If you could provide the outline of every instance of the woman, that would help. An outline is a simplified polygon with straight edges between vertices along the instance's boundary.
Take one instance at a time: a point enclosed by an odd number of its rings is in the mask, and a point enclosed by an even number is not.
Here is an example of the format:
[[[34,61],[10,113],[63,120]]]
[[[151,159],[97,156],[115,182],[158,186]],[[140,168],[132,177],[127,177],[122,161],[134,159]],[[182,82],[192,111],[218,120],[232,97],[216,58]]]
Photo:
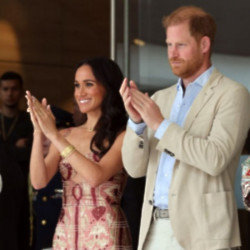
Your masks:
[[[45,98],[40,104],[28,91],[26,97],[28,101],[29,110],[34,127],[34,137],[30,165],[31,184],[37,189],[44,187],[54,175],[59,167],[63,181],[63,206],[54,236],[53,249],[131,249],[130,233],[123,213],[120,208],[120,200],[125,183],[126,175],[124,171],[121,156],[121,149],[126,121],[126,114],[119,93],[119,88],[124,77],[116,63],[106,58],[96,58],[82,61],[77,67],[75,75],[75,87],[74,96],[80,111],[83,115],[83,121],[82,125],[59,132],[56,128],[53,116]],[[52,142],[47,157],[43,159],[42,146],[44,135]]]

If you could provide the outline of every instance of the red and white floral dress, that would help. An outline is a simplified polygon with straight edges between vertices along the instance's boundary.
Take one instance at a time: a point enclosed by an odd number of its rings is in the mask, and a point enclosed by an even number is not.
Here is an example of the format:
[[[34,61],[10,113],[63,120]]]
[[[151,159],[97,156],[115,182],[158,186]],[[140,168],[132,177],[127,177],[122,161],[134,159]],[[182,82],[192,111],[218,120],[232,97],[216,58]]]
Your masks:
[[[109,250],[113,249],[118,250],[131,250],[131,238],[127,223],[125,216],[120,207],[120,201],[126,181],[126,174],[124,170],[117,174],[108,181],[95,188],[91,187],[84,179],[81,183],[75,183],[72,179],[76,172],[66,160],[61,160],[59,167],[63,180],[63,204],[61,213],[55,232],[53,242],[53,249],[60,250]],[[94,161],[99,161],[98,157],[91,152],[87,157]]]

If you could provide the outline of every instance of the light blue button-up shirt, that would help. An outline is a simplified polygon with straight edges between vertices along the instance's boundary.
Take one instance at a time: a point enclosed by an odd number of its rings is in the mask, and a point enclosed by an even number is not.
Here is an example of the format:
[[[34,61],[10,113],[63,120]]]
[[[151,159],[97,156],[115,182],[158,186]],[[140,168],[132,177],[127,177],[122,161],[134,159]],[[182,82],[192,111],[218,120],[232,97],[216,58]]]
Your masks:
[[[180,78],[177,83],[177,92],[171,111],[170,118],[163,121],[158,128],[155,134],[155,137],[160,140],[171,123],[175,123],[179,125],[179,126],[183,126],[186,118],[191,106],[195,99],[202,89],[202,88],[208,80],[214,68],[212,65],[208,70],[207,70],[191,83],[187,86],[184,94],[182,86],[182,81]],[[173,169],[176,159],[168,154],[167,155],[164,151],[161,155],[157,174],[155,187],[154,192],[154,206],[164,209],[168,209],[168,200],[169,190],[171,182]],[[146,127],[146,123],[136,124],[129,119],[128,124],[138,135],[142,134]]]

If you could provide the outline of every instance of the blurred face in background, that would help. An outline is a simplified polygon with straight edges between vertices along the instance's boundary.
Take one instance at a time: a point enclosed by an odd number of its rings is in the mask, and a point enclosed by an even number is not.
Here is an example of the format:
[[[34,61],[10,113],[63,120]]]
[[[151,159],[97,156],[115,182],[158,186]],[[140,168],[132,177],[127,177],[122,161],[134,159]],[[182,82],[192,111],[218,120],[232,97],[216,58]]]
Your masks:
[[[1,80],[0,89],[0,97],[3,105],[10,108],[18,106],[18,104],[22,96],[22,89],[19,80],[15,79],[10,79],[6,80]]]

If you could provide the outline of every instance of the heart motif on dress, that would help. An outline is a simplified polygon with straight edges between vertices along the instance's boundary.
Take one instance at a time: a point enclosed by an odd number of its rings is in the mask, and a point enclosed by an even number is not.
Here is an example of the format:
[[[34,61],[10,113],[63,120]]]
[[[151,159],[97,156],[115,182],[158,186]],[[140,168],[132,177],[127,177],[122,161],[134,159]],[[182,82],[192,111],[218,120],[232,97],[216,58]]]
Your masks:
[[[95,219],[98,220],[100,219],[105,212],[106,208],[104,206],[101,206],[97,207],[92,210],[92,213]]]

